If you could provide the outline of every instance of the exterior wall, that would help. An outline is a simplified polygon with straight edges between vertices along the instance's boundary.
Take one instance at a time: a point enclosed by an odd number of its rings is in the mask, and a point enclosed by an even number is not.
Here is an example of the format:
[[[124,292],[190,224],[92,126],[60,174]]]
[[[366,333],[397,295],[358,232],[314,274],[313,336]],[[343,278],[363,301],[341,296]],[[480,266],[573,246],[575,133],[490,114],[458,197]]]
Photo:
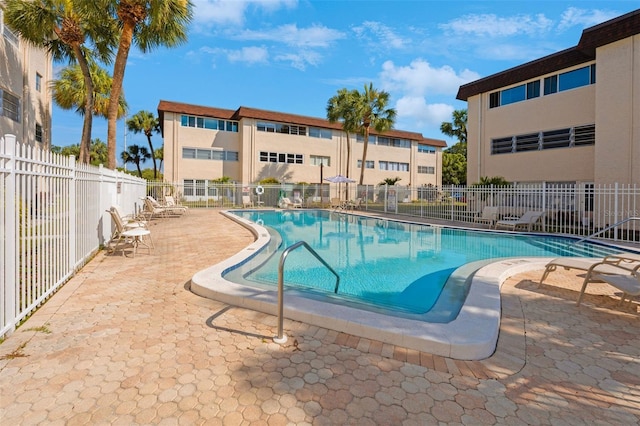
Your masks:
[[[225,176],[244,184],[254,183],[269,177],[274,177],[282,182],[299,183],[321,183],[321,168],[311,163],[311,156],[330,157],[330,164],[322,168],[323,177],[346,174],[347,164],[347,137],[343,131],[333,130],[331,139],[258,131],[256,123],[264,121],[252,118],[241,118],[238,122],[238,133],[182,126],[181,121],[182,114],[163,111],[164,159],[165,180],[179,182],[188,179],[215,179]],[[400,185],[431,185],[441,185],[442,151],[438,146],[435,153],[417,152],[418,142],[413,140],[410,148],[380,146],[370,143],[366,159],[375,161],[375,169],[365,169],[365,184],[378,184],[386,178],[401,177]],[[182,149],[186,148],[215,148],[238,152],[238,161],[188,159],[182,158]],[[357,163],[362,156],[363,143],[357,142],[355,135],[350,135],[351,151],[349,162],[349,176],[358,182],[360,173]],[[260,161],[260,152],[303,155],[303,164],[280,163]],[[394,162],[408,163],[410,171],[379,170],[379,160]],[[434,167],[435,174],[417,174],[417,165]]]
[[[596,53],[598,61],[596,91],[597,108],[596,127],[596,143],[595,180],[599,183],[640,183],[640,34],[599,48]]]
[[[23,143],[34,145],[38,144],[35,139],[36,123],[42,126],[42,143],[41,147],[46,148],[51,145],[51,119],[52,99],[49,87],[49,83],[53,78],[51,57],[44,50],[36,48],[21,40],[15,41],[10,35],[6,34],[1,11],[0,12],[0,73],[0,89],[4,90],[20,99],[20,121],[17,122],[0,114],[0,136],[8,133],[15,134],[18,140]],[[36,90],[36,73],[41,76],[40,90]]]
[[[468,184],[478,182],[481,177],[501,176],[513,182],[569,181],[592,182],[594,178],[594,146],[583,146],[501,154],[491,154],[491,145],[492,139],[591,124],[596,123],[595,98],[598,83],[494,108],[489,108],[489,92],[468,98]],[[583,67],[588,63],[561,71],[563,72]]]

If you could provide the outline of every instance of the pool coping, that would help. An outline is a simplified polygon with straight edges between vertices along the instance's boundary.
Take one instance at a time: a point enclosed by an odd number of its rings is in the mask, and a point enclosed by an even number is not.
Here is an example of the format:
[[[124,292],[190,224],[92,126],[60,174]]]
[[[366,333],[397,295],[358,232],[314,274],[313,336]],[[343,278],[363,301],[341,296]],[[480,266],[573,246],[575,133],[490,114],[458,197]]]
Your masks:
[[[285,293],[284,298],[284,317],[289,319],[403,347],[459,360],[478,360],[487,358],[493,354],[496,348],[499,333],[501,316],[500,287],[511,276],[525,272],[543,269],[551,257],[535,258],[517,258],[501,259],[478,269],[474,274],[466,301],[456,319],[448,323],[429,323],[413,319],[390,316]],[[256,254],[270,239],[269,233],[264,227],[226,211],[221,211],[223,215],[249,229],[257,237],[255,241],[233,256],[215,265],[197,272],[191,279],[191,291],[200,296],[277,316],[278,292],[236,283],[226,280],[222,276],[226,271]]]

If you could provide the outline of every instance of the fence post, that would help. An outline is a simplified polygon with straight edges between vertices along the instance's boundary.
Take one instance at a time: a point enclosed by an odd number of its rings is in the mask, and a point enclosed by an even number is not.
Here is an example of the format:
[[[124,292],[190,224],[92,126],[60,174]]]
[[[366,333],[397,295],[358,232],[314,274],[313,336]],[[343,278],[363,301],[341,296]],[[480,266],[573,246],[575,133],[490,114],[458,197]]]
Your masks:
[[[76,231],[77,221],[77,210],[76,206],[77,194],[77,166],[74,155],[66,157],[67,162],[66,167],[68,165],[70,170],[69,197],[69,234],[69,263],[68,265],[69,271],[74,271],[76,266],[77,253],[76,250],[76,243],[78,236]]]
[[[614,224],[618,222],[618,215],[619,193],[619,185],[617,181],[614,185],[615,190],[614,193],[614,213],[613,222]],[[618,241],[618,228],[617,226],[613,229],[614,233],[614,241]]]
[[[2,308],[4,312],[3,318],[0,319],[0,324],[4,325],[7,331],[6,335],[11,334],[15,329],[15,325],[17,298],[16,290],[18,281],[16,268],[17,260],[17,250],[18,244],[16,230],[19,224],[18,217],[16,213],[16,163],[15,159],[16,153],[16,136],[12,134],[4,134],[4,140],[8,161],[6,167],[9,171],[8,176],[4,190],[5,206],[5,242],[6,246],[3,284],[4,288],[4,305]]]
[[[542,202],[541,200],[542,207],[542,212],[546,212],[546,190],[547,186],[546,185],[546,181],[542,181]],[[543,214],[542,220],[541,218],[542,226],[542,231],[545,232],[546,230],[546,218]]]

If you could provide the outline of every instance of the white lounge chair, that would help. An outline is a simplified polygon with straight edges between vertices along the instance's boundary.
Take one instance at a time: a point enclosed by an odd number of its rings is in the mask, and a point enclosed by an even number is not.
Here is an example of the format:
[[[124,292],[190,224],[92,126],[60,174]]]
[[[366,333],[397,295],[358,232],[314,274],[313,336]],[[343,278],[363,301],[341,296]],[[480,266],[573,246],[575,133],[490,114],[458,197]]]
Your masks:
[[[173,208],[182,209],[186,214],[189,210],[188,207],[181,204],[178,204],[173,196],[167,195],[163,198],[165,198],[165,206],[169,208]]]
[[[254,204],[249,195],[243,195],[242,198],[242,204],[243,208],[254,207]]]
[[[606,274],[617,274],[627,272],[633,270],[636,266],[640,264],[640,256],[631,254],[620,253],[600,258],[561,257],[552,260],[546,264],[545,270],[540,281],[542,285],[550,273],[556,271],[559,267],[568,270],[574,269],[587,272],[587,276],[593,273]]]
[[[280,201],[280,207],[283,208],[300,208],[302,207],[302,203],[298,199],[298,203],[292,201],[287,197],[282,197]]]
[[[485,223],[489,225],[489,227],[493,227],[497,220],[498,212],[499,208],[495,206],[485,206],[482,211],[480,216],[476,216],[474,219],[474,222],[479,223]]]
[[[622,291],[623,293],[619,305],[623,303],[628,296],[630,304],[633,296],[640,296],[640,272],[637,267],[631,275],[616,274],[606,275],[595,275],[594,279],[600,280],[605,282]],[[578,304],[580,303],[586,285],[583,286]]]
[[[521,228],[526,228],[527,231],[531,231],[534,224],[541,220],[544,214],[544,211],[526,211],[521,217],[516,219],[512,219],[500,220],[496,222],[496,229],[501,228],[505,228],[514,231]]]

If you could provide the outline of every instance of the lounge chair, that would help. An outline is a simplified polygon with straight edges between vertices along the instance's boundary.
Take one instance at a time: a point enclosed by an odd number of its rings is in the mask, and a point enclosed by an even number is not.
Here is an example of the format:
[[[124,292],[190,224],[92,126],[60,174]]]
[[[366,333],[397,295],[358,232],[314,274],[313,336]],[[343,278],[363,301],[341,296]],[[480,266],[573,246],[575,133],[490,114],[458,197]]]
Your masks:
[[[474,222],[479,223],[484,223],[488,224],[490,228],[493,227],[496,222],[499,208],[495,206],[485,206],[482,211],[480,216],[476,216],[474,219]]]
[[[165,210],[167,214],[182,214],[186,213],[187,208],[183,206],[179,206],[174,204],[170,205],[166,204],[162,204],[153,197],[149,195],[147,199],[151,201],[152,205],[157,208],[161,208]]]
[[[530,232],[535,224],[540,221],[544,214],[544,211],[526,211],[520,218],[514,219],[510,219],[500,220],[496,222],[496,229],[501,228],[505,228],[514,231],[521,228],[526,228],[526,230]]]
[[[107,210],[110,214],[113,224],[115,228],[111,238],[110,243],[114,244],[110,250],[114,253],[120,249],[124,257],[126,246],[131,246],[134,258],[139,245],[143,245],[147,247],[150,253],[153,246],[150,230],[145,227],[135,226],[126,227],[124,223],[123,223],[117,210],[112,207],[110,210]],[[145,237],[149,237],[149,245],[143,241]]]
[[[242,204],[243,208],[254,207],[254,204],[249,195],[243,195],[242,198]]]
[[[188,207],[181,204],[178,204],[173,196],[168,195],[164,197],[165,199],[165,206],[169,208],[183,209],[186,214],[189,210]]]
[[[601,258],[560,257],[552,260],[546,264],[545,270],[539,284],[543,284],[548,275],[556,270],[560,267],[566,270],[574,269],[584,271],[590,275],[595,268],[595,273],[605,273],[618,274],[626,271],[630,271],[638,265],[640,265],[640,255],[631,253],[617,253]]]
[[[301,208],[302,204],[299,199],[298,200],[297,198],[298,202],[293,202],[287,197],[282,197],[280,201],[280,207],[283,208]]]
[[[595,275],[594,279],[600,280],[605,282],[622,291],[623,293],[619,305],[623,303],[628,296],[630,304],[633,296],[640,296],[640,272],[637,267],[630,275],[619,274],[603,275]],[[583,294],[585,285],[583,285],[583,289],[578,302],[578,306]]]
[[[340,198],[331,198],[330,201],[330,208],[332,209],[336,209],[343,208],[344,206],[344,204]]]
[[[360,210],[362,206],[362,198],[356,198],[356,199],[347,203],[347,208],[353,210]]]

